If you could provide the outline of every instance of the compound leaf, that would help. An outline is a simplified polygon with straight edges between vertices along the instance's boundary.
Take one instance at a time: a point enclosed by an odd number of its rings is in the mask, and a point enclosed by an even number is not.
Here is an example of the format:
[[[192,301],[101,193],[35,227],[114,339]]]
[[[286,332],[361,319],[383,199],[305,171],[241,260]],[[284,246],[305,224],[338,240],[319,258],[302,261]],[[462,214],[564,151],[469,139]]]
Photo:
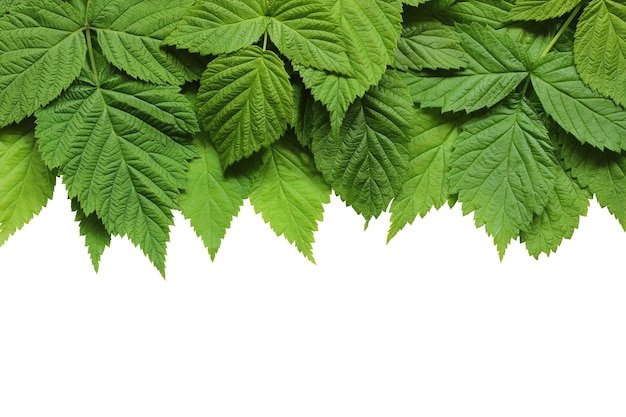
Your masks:
[[[514,5],[514,0],[463,0],[455,2],[451,0],[449,1],[443,1],[441,5],[436,12],[436,16],[442,21],[452,25],[458,23],[476,23],[489,26],[496,29],[505,26],[510,12]]]
[[[44,163],[36,144],[34,133],[34,125],[27,121],[17,125],[11,125],[0,129],[0,246],[13,234],[37,215],[52,197],[56,178],[48,169]]]
[[[410,157],[405,177],[406,181],[391,205],[391,223],[388,235],[388,241],[392,239],[396,234],[408,224],[412,224],[417,215],[424,217],[434,206],[437,210],[446,203],[450,194],[449,185],[449,174],[453,145],[459,133],[458,121],[449,115],[442,115],[433,111],[422,110],[418,112],[417,125],[419,129],[411,140],[408,148]]]
[[[531,75],[533,87],[545,110],[563,129],[572,134],[583,143],[588,143],[600,149],[606,148],[615,151],[626,149],[626,119],[624,115],[624,109],[611,100],[601,95],[585,85],[575,69],[572,53],[555,53],[547,55],[537,61]]]
[[[620,104],[626,107],[626,5],[622,1],[598,0],[592,0],[585,9],[578,22],[575,37],[574,50],[576,67],[582,79],[590,86],[604,95],[612,98]]]
[[[225,175],[221,165],[218,153],[206,138],[197,135],[194,140],[200,156],[190,162],[187,177],[187,187],[181,194],[179,199],[181,212],[190,222],[196,233],[202,240],[212,259],[216,256],[227,230],[230,226],[232,220],[238,213],[245,200],[248,196],[251,182],[247,175]]]
[[[408,159],[407,145],[413,134],[415,123],[415,112],[407,89],[395,72],[386,72],[379,85],[371,88],[362,98],[358,99],[350,106],[339,131],[325,136],[314,136],[312,146],[317,166],[340,197],[368,220],[384,211],[402,187]]]
[[[270,21],[266,15],[268,0],[205,0],[196,2],[186,13],[177,27],[165,40],[165,44],[175,46],[205,55],[216,55],[233,52],[257,42],[266,30]]]
[[[392,63],[397,42],[401,29],[402,4],[396,0],[342,0],[335,3],[333,10],[339,17],[339,26],[352,70],[350,75],[340,74],[316,69],[309,66],[295,66],[301,75],[306,86],[317,100],[323,103],[331,113],[334,125],[339,125],[350,105],[357,97],[362,97],[370,86],[378,84],[388,64]]]
[[[462,204],[464,215],[474,211],[474,219],[477,227],[485,225],[487,233],[492,236],[502,259],[510,240],[518,236],[521,230],[528,230],[535,214],[541,214],[555,190],[553,182],[556,163],[547,130],[531,106],[523,99],[512,97],[492,109],[482,117],[474,119],[464,125],[452,155],[451,188]]]
[[[99,10],[99,14],[93,17],[91,24],[97,31],[98,42],[105,56],[110,63],[134,77],[157,84],[172,84],[179,85],[198,78],[198,73],[202,71],[194,61],[161,47],[163,40],[173,29],[188,8],[193,4],[193,0],[185,0],[173,2],[164,2],[156,0],[121,0],[109,1],[101,0],[92,6]]]
[[[518,0],[511,11],[509,17],[510,20],[520,20],[529,21],[527,20],[541,21],[559,17],[570,11],[582,1],[580,0]]]
[[[166,244],[169,239],[169,227],[173,222],[172,209],[176,209],[179,192],[185,185],[188,161],[195,155],[189,148],[177,142],[198,128],[193,109],[178,87],[149,85],[117,74],[100,57],[97,62],[98,78],[86,67],[79,79],[54,102],[37,112],[37,135],[44,160],[51,167],[58,167],[71,198],[76,198],[87,216],[95,212],[109,232],[116,235],[125,235],[145,253],[163,275],[164,275]]]
[[[85,61],[86,45],[82,31],[84,18],[71,4],[58,0],[33,0],[14,8],[11,12],[0,17],[0,127],[22,120],[55,98],[77,78]]]
[[[312,251],[312,245],[314,241],[314,233],[318,228],[318,222],[322,221],[324,209],[323,205],[330,202],[331,189],[315,166],[313,157],[298,145],[293,135],[288,134],[285,138],[271,145],[263,154],[263,163],[250,191],[250,201],[257,213],[261,213],[264,219],[272,228],[278,236],[283,235],[290,243],[295,244],[298,250],[312,262],[315,262]]]
[[[236,161],[249,156],[277,140],[283,135],[291,121],[293,106],[293,94],[290,82],[282,60],[272,51],[263,50],[257,46],[251,46],[231,54],[218,57],[210,62],[202,77],[196,103],[199,115],[204,128],[218,151],[223,167],[227,167]]]
[[[352,67],[346,54],[341,35],[338,29],[339,23],[337,16],[331,8],[332,4],[327,0],[284,0],[272,2],[267,15],[271,17],[268,32],[271,39],[282,54],[295,63],[322,70],[326,70],[341,74],[350,75],[352,71]]]
[[[496,31],[490,27],[474,24],[460,26],[462,45],[470,60],[465,69],[455,72],[411,72],[403,73],[403,78],[409,87],[414,101],[422,107],[441,107],[443,112],[463,110],[469,112],[493,106],[513,91],[528,75],[529,58],[525,52],[505,34]]]

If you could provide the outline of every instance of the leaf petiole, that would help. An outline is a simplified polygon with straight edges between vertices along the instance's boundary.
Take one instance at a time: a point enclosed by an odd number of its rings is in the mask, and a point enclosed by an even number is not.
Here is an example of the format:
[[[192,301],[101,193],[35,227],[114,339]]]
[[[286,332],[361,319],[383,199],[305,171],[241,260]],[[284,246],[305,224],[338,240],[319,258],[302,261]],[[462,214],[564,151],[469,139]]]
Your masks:
[[[546,48],[538,58],[541,58],[548,54],[550,51],[558,41],[563,34],[567,29],[576,16],[578,15],[582,7],[583,3],[579,3],[576,7],[571,13],[568,18],[550,42]]]

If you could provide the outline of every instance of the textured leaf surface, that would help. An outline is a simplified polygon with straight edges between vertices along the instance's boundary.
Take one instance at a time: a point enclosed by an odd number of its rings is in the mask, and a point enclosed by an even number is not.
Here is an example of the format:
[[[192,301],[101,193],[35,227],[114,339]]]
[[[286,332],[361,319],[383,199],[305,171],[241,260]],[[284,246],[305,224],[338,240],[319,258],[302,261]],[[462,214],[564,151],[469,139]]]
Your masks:
[[[165,43],[205,55],[216,55],[233,52],[246,47],[258,41],[268,27],[269,19],[266,15],[268,0],[205,0],[196,2],[194,6],[189,9],[176,29],[165,39]]]
[[[292,135],[288,134],[285,138],[269,147],[263,154],[263,162],[258,176],[254,181],[250,194],[250,201],[254,207],[256,212],[262,214],[263,218],[279,236],[283,234],[289,242],[296,245],[299,251],[310,260],[314,262],[312,247],[314,240],[314,233],[318,228],[318,222],[323,220],[324,205],[330,202],[331,189],[315,166],[312,156],[300,148]]]
[[[158,84],[181,84],[198,78],[199,67],[190,59],[184,59],[182,54],[177,54],[161,47],[163,40],[173,29],[188,8],[193,4],[193,0],[185,0],[173,2],[165,2],[157,0],[99,0],[93,7],[99,10],[99,14],[93,17],[91,24],[97,29],[98,42],[105,56],[111,63],[134,77]]]
[[[5,13],[10,9],[19,5],[25,2],[27,0],[0,0],[0,14],[4,14]]]
[[[401,36],[398,40],[398,46],[395,53],[395,61],[394,66],[399,69],[406,70],[411,69],[415,70],[430,69],[460,69],[468,64],[468,58],[461,45],[461,40],[453,28],[434,21],[427,21],[414,24],[404,28]]]
[[[181,194],[179,200],[182,213],[190,222],[196,233],[202,240],[212,259],[216,256],[227,230],[230,226],[232,220],[238,213],[244,201],[248,196],[251,182],[246,175],[225,175],[221,165],[218,153],[207,140],[199,134],[194,141],[199,153],[199,157],[190,162],[187,178],[187,187]]]
[[[391,72],[384,76],[379,85],[370,89],[361,99],[357,99],[350,107],[339,131],[327,136],[313,138],[313,148],[316,164],[335,191],[344,201],[367,219],[378,216],[389,204],[402,187],[408,159],[407,147],[415,125],[415,112],[406,87],[395,73]]]
[[[271,2],[268,14],[271,18],[268,30],[271,39],[282,54],[295,63],[322,70],[326,70],[351,76],[352,69],[343,44],[343,40],[338,29],[339,23],[337,16],[331,9],[333,2],[325,0],[285,0]]]
[[[577,26],[574,46],[576,67],[582,79],[589,85],[603,94],[614,99],[623,106],[626,106],[626,5],[623,1],[593,0],[585,9],[579,20]]]
[[[606,148],[615,151],[626,149],[626,119],[624,115],[624,109],[585,85],[576,71],[572,54],[568,53],[552,53],[538,60],[531,76],[533,86],[545,110],[562,128],[571,133],[579,140],[584,143],[588,143],[601,149]]]
[[[470,112],[495,105],[515,89],[519,83],[528,76],[529,57],[505,34],[500,33],[489,27],[473,24],[464,26],[460,35],[463,47],[470,58],[466,69],[454,73],[426,72],[417,73],[413,72],[403,73],[403,78],[409,87],[414,101],[420,103],[421,107],[438,107],[445,111],[463,111]]]
[[[109,247],[111,240],[111,235],[107,230],[102,222],[94,212],[86,216],[77,199],[72,199],[71,203],[72,209],[75,213],[75,219],[79,224],[80,235],[85,237],[85,243],[94,268],[96,272],[98,271],[101,257],[107,247]]]
[[[172,223],[172,209],[177,208],[178,191],[185,186],[187,162],[195,154],[174,140],[198,129],[195,115],[190,104],[177,87],[148,85],[116,74],[100,59],[98,65],[100,84],[96,82],[91,70],[86,68],[80,78],[57,100],[38,112],[37,134],[44,159],[50,167],[59,167],[71,198],[77,198],[86,215],[95,212],[111,234],[128,236],[133,243],[139,246],[160,271],[164,275],[166,244],[169,238],[169,227]]]
[[[511,11],[509,18],[511,20],[529,20],[542,21],[559,17],[572,10],[582,0],[518,0]]]
[[[474,219],[477,227],[485,225],[487,233],[492,236],[502,258],[511,239],[517,238],[521,230],[528,230],[535,214],[542,213],[554,191],[554,174],[557,162],[551,156],[552,150],[547,131],[537,115],[524,99],[510,99],[493,108],[484,117],[470,121],[465,125],[452,154],[451,185],[453,192],[458,193],[458,199],[463,205],[463,214],[474,212]]]
[[[424,217],[432,208],[439,209],[448,201],[449,193],[449,173],[451,162],[452,148],[459,132],[458,123],[453,117],[447,117],[433,111],[422,111],[418,113],[417,124],[419,128],[416,135],[409,144],[409,153],[410,157],[406,176],[406,181],[398,195],[393,201],[390,209],[391,213],[391,224],[388,236],[388,240],[392,239],[398,232],[408,224],[412,224],[417,216]]]
[[[598,202],[602,207],[606,207],[618,220],[626,231],[626,158],[623,154],[606,151],[602,152],[588,145],[581,144],[571,137],[563,145],[562,154],[566,167],[570,169],[573,176],[582,187],[588,188],[590,192],[594,194]]]
[[[77,78],[85,60],[86,46],[84,37],[81,31],[84,17],[71,5],[60,0],[33,0],[14,9],[0,18],[0,127],[22,120],[55,98]]]
[[[436,16],[444,22],[449,24],[462,23],[477,23],[490,26],[494,28],[500,28],[505,25],[510,12],[514,5],[515,0],[461,0],[449,5],[444,5],[438,9]]]
[[[202,77],[196,103],[202,124],[220,155],[222,165],[226,167],[239,160],[249,156],[277,140],[284,134],[291,119],[293,107],[293,94],[288,75],[280,58],[273,51],[265,51],[255,45],[232,54],[219,57],[210,62]]]
[[[339,17],[339,26],[352,70],[352,76],[317,70],[308,66],[297,66],[306,86],[312,91],[314,97],[328,108],[336,124],[340,122],[352,102],[358,97],[362,97],[369,87],[379,82],[388,64],[392,63],[397,42],[401,29],[402,4],[396,0],[342,0],[336,2],[333,10]]]
[[[36,144],[34,134],[34,126],[30,123],[25,122],[19,125],[13,125],[0,129],[0,247],[12,235],[41,211],[53,194],[56,178],[45,165]]]

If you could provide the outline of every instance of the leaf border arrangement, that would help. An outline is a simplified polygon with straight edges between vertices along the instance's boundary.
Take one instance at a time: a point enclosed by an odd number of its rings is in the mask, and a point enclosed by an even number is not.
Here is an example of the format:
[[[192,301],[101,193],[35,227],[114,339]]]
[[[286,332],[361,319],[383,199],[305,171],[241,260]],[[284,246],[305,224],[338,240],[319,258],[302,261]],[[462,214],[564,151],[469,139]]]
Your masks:
[[[96,271],[112,236],[124,236],[137,245],[165,277],[165,256],[175,209],[188,218],[213,260],[232,221],[246,199],[278,235],[282,235],[313,263],[313,237],[333,192],[367,221],[389,210],[391,217],[388,239],[433,208],[456,204],[492,237],[501,259],[511,241],[520,240],[534,258],[556,251],[563,239],[570,239],[593,197],[626,226],[626,4],[610,0],[181,0],[0,0],[0,245],[42,210],[52,196],[57,177],[61,177]]]

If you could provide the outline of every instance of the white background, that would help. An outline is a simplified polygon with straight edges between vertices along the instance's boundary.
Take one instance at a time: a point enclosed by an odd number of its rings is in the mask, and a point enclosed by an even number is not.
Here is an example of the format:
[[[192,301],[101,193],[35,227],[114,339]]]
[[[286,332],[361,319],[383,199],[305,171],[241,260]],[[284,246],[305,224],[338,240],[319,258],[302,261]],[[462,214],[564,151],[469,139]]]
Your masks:
[[[511,245],[502,263],[484,230],[474,228],[471,216],[462,217],[459,206],[434,212],[405,229],[387,246],[388,215],[380,217],[364,232],[362,219],[335,197],[328,207],[314,246],[317,266],[310,263],[282,238],[277,238],[247,203],[234,222],[214,263],[186,221],[178,214],[168,250],[167,280],[163,280],[138,249],[125,240],[116,238],[103,257],[99,274],[94,273],[62,188],[58,185],[54,200],[29,224],[0,248],[0,417],[205,416],[217,417],[476,416],[487,417],[626,416],[626,275],[624,271],[626,236],[616,220],[594,202],[572,241],[566,241],[555,255],[534,260],[517,241]]]

